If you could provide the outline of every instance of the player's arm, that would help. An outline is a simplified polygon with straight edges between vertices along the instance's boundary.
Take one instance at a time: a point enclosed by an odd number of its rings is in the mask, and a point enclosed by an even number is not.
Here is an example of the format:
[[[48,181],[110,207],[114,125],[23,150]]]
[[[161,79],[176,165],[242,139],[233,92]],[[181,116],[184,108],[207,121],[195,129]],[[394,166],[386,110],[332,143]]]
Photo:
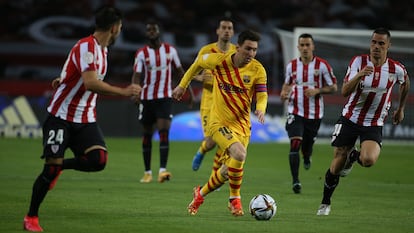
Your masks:
[[[337,84],[333,84],[333,85],[321,87],[322,88],[307,89],[305,92],[305,96],[309,97],[314,96],[321,94],[331,94],[337,91]]]
[[[194,101],[195,98],[193,89],[192,88],[190,84],[187,88],[187,89],[189,92],[189,101],[188,103],[190,108],[192,108]],[[184,69],[181,66],[177,68],[176,69],[178,73],[178,77],[183,77],[185,73]],[[185,91],[183,94],[184,95]]]
[[[141,77],[142,73],[140,72],[136,72],[134,71],[131,79],[131,83],[134,84],[138,85],[141,89],[141,84],[140,86],[141,81]],[[140,101],[140,96],[138,95],[134,95],[132,99],[137,105]]]
[[[263,124],[265,119],[265,115],[267,106],[268,99],[267,88],[266,84],[257,84],[255,85],[256,103],[256,109],[254,113],[258,118],[259,122]]]
[[[99,94],[110,95],[130,96],[139,95],[141,88],[139,85],[135,84],[131,84],[128,86],[124,88],[113,86],[105,82],[98,79],[97,76],[96,71],[86,71],[82,73],[82,76],[85,88],[88,90]]]
[[[189,87],[190,83],[196,74],[198,74],[203,68],[199,65],[197,61],[196,60],[184,74],[180,81],[180,82],[176,88],[174,89],[172,94],[173,98],[180,101],[185,92],[188,87]]]
[[[282,86],[282,89],[280,95],[281,100],[284,101],[288,99],[289,99],[289,97],[292,87],[293,86],[286,83],[285,82]]]
[[[58,89],[56,88],[60,85],[61,79],[60,77],[57,77],[53,79],[51,85],[53,89]]]
[[[410,87],[410,81],[407,74],[407,76],[406,79],[404,83],[400,84],[399,91],[399,105],[397,109],[393,114],[393,124],[399,124],[404,118],[404,111],[407,98]]]
[[[212,81],[213,79],[213,75],[211,71],[209,70],[203,70],[202,72],[197,75],[194,76],[194,80],[201,82],[208,81]]]
[[[354,75],[352,79],[347,79],[349,78],[345,77],[341,92],[344,97],[348,97],[351,93],[355,91],[358,85],[363,78],[364,77],[369,75],[372,74],[373,70],[373,67],[371,66],[365,66],[365,67]],[[348,68],[348,72],[347,76],[352,75],[353,72],[349,71],[352,69]]]

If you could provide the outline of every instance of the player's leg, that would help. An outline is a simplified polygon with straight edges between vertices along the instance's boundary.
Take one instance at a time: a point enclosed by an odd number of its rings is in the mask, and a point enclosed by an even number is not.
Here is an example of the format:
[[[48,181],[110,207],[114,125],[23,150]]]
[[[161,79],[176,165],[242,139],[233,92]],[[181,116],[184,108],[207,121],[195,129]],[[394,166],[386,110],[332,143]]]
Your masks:
[[[319,119],[308,119],[304,122],[306,122],[304,125],[304,130],[302,143],[301,148],[302,153],[304,162],[304,167],[306,170],[310,169],[312,160],[311,158],[313,151],[313,146],[315,142],[320,126],[321,120]]]
[[[43,145],[44,145],[42,158],[45,158],[45,162],[42,171],[36,179],[33,185],[30,205],[29,210],[24,219],[23,226],[25,230],[32,231],[43,231],[39,224],[38,215],[40,206],[47,194],[53,181],[58,177],[62,169],[64,153],[67,147],[69,139],[68,129],[69,125],[64,121],[49,115],[43,125]]]
[[[74,158],[68,158],[63,161],[63,169],[73,169],[79,171],[89,172],[93,172],[100,171],[104,169],[106,165],[108,155],[102,131],[101,130],[97,123],[81,124],[83,125],[75,124],[71,123],[73,128],[71,141],[69,146],[73,152],[75,156]]]
[[[141,183],[148,183],[152,181],[151,159],[152,155],[152,139],[154,131],[154,127],[156,116],[154,110],[155,110],[155,106],[152,101],[142,100],[139,106],[139,119],[143,129],[142,138],[142,153],[144,165],[144,176],[140,180]]]
[[[354,158],[352,158],[355,162],[355,159],[359,163],[364,167],[369,167],[375,164],[379,157],[381,149],[382,141],[382,127],[365,127],[363,132],[360,137],[361,145],[360,151],[360,155],[356,154]]]
[[[193,158],[192,163],[192,170],[197,171],[201,165],[202,162],[206,153],[214,148],[216,144],[209,135],[207,127],[208,127],[208,122],[210,109],[200,109],[200,116],[202,120],[202,126],[204,137],[204,138],[196,154]]]
[[[302,139],[304,128],[304,122],[302,117],[297,116],[293,114],[289,114],[286,123],[285,128],[287,132],[290,139],[289,162],[292,179],[292,190],[296,193],[301,193],[301,184],[299,179],[299,175],[300,157],[299,152],[302,145]]]
[[[172,116],[172,99],[167,98],[163,99],[156,100],[156,104],[157,108],[155,110],[157,119],[156,124],[158,130],[160,142],[159,146],[160,160],[160,164],[158,176],[158,182],[162,183],[162,182],[170,180],[171,174],[167,169],[167,165],[169,154],[169,132],[171,124]]]
[[[340,173],[345,165],[348,155],[352,150],[359,135],[359,131],[354,129],[356,128],[348,121],[342,118],[340,118],[336,124],[332,136],[332,142],[331,144],[334,148],[334,156],[329,168],[326,172],[325,176],[323,192],[323,196],[320,207],[317,212],[317,215],[329,215],[331,207],[331,198],[339,182],[340,177]]]
[[[245,140],[241,139],[240,142],[235,142],[228,148],[228,152],[231,158],[226,162],[228,169],[229,185],[230,189],[229,202],[229,206],[228,204],[229,209],[234,216],[240,216],[245,215],[241,203],[241,194],[240,192],[243,179],[244,169],[244,165],[247,154],[247,149],[246,151],[247,143],[248,139]]]

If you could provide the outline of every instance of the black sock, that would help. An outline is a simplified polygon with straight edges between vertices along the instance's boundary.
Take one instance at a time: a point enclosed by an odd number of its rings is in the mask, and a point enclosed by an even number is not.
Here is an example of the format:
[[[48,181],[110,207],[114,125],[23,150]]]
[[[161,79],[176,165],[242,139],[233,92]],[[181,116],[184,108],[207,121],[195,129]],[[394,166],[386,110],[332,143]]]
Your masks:
[[[145,171],[147,171],[151,170],[151,160],[152,142],[152,134],[144,134],[143,137],[142,142],[142,146],[144,163]]]
[[[299,177],[298,179],[299,173],[299,168],[300,160],[299,153],[297,152],[290,152],[289,155],[289,161],[291,173],[293,181],[293,183],[299,183]]]
[[[160,143],[160,149],[159,147],[160,153],[160,168],[166,168],[168,159],[169,147],[169,131],[167,130],[161,130],[159,131]]]
[[[50,184],[52,180],[56,177],[61,169],[61,165],[53,165],[45,164],[42,173],[38,176],[33,185],[32,192],[30,207],[29,209],[28,216],[38,216],[38,213],[40,205],[44,199],[49,189]]]
[[[326,204],[330,205],[331,203],[331,197],[335,189],[339,182],[339,175],[333,175],[330,171],[330,169],[328,169],[325,175],[324,191],[323,194],[322,204]]]

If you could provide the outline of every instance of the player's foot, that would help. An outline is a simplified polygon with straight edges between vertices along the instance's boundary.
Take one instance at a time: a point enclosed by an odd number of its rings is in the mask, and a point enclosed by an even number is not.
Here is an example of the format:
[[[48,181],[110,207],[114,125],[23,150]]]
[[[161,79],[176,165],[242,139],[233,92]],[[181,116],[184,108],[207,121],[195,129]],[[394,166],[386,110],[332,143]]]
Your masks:
[[[150,183],[152,180],[152,175],[148,173],[144,173],[144,175],[140,180],[141,183]]]
[[[299,182],[297,182],[293,184],[292,189],[293,190],[295,194],[297,194],[301,193],[301,183]]]
[[[43,230],[41,226],[39,225],[39,221],[38,216],[30,216],[26,215],[24,218],[23,227],[24,230],[32,232],[43,232]]]
[[[192,169],[195,171],[197,171],[199,168],[204,158],[204,156],[199,150],[193,158],[192,165]]]
[[[172,176],[172,174],[170,172],[166,171],[162,172],[160,172],[158,176],[158,181],[159,183],[163,183],[165,181],[169,181]]]
[[[317,215],[329,215],[329,214],[331,210],[331,206],[327,204],[321,204],[319,207],[318,212],[317,210]]]
[[[309,170],[311,166],[312,160],[310,156],[308,157],[304,157],[304,166],[305,170]]]
[[[352,170],[354,162],[358,159],[359,153],[355,148],[348,154],[344,167],[340,172],[340,176],[343,177],[347,176]]]
[[[59,177],[62,173],[62,170],[58,172],[57,176],[53,179],[49,185],[49,190],[52,190],[55,186]]]
[[[244,212],[242,208],[241,199],[239,198],[234,198],[229,200],[228,208],[231,212],[233,216],[243,216],[244,214]]]
[[[187,208],[189,213],[192,215],[196,215],[198,211],[199,208],[204,201],[204,197],[202,195],[201,197],[200,191],[201,187],[199,186],[195,186],[193,190],[193,199],[190,204],[189,204]]]

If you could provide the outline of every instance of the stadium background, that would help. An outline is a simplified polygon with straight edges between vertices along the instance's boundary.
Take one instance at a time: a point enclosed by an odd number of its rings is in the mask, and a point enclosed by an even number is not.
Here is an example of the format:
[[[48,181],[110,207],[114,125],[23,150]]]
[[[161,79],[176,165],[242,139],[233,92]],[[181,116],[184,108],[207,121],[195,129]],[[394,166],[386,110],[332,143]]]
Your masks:
[[[235,19],[235,29],[236,33],[246,28],[252,28],[262,33],[262,39],[257,57],[267,69],[270,95],[268,111],[267,127],[256,130],[261,133],[258,140],[286,140],[284,133],[283,107],[278,96],[284,78],[284,65],[281,41],[274,29],[277,28],[292,32],[295,27],[363,29],[372,29],[379,26],[385,26],[392,30],[414,31],[414,14],[414,2],[400,4],[401,1],[379,0],[295,0],[267,1],[257,0],[221,1],[215,0],[139,1],[115,0],[109,1],[83,0],[75,2],[66,0],[49,1],[45,0],[24,0],[20,1],[0,1],[1,17],[3,24],[0,29],[0,113],[10,106],[17,96],[25,96],[38,119],[42,122],[46,114],[45,108],[51,95],[50,81],[58,75],[69,50],[76,40],[92,32],[93,12],[102,2],[113,4],[123,10],[125,17],[122,35],[120,39],[110,51],[109,60],[109,68],[106,81],[124,86],[131,80],[134,51],[145,43],[144,32],[144,23],[149,18],[157,18],[162,26],[163,40],[176,46],[185,69],[191,64],[198,50],[202,45],[216,40],[215,30],[218,19],[225,14]],[[141,131],[137,118],[137,110],[131,102],[121,98],[101,97],[98,106],[98,120],[106,136],[139,136]],[[198,103],[189,109],[185,103],[177,103],[174,107],[176,117],[172,125],[191,138],[197,140],[201,135],[194,137],[192,131],[186,132],[183,128],[201,131],[197,121]],[[413,91],[411,91],[406,112],[406,119],[403,125],[397,128],[387,125],[384,137],[414,140]],[[328,137],[332,129],[332,125],[340,113],[344,99],[337,95],[327,98],[326,116],[320,132],[320,137]],[[413,55],[390,53],[406,65],[409,74],[414,75]],[[346,61],[332,64],[340,85],[350,57],[346,57]],[[368,51],[368,40],[365,51],[345,47],[350,56]],[[320,52],[322,45],[316,43],[316,54],[324,57]],[[194,83],[196,94],[199,99],[200,84]],[[0,124],[0,131],[8,123],[4,119]],[[341,49],[330,53],[345,53]],[[23,126],[13,126],[16,132]],[[178,134],[174,134],[177,140],[181,140]],[[182,122],[192,124],[177,125]]]

